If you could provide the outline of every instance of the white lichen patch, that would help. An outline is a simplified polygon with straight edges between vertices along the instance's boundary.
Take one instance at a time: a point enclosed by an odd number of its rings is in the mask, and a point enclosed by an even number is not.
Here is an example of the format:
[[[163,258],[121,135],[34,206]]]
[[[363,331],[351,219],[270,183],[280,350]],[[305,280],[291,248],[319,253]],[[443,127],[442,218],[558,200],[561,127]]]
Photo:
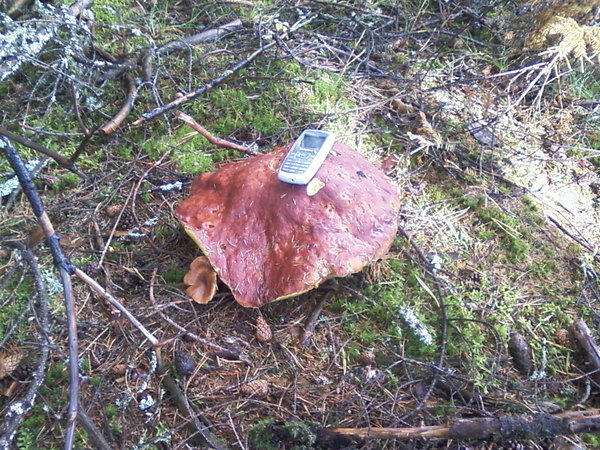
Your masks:
[[[0,34],[2,38],[0,42],[0,81],[4,80],[20,69],[24,64],[35,61],[37,57],[51,41],[59,39],[59,30],[63,29],[68,31],[69,37],[66,41],[61,37],[60,53],[65,56],[57,58],[50,66],[65,68],[70,62],[70,58],[65,58],[82,49],[81,39],[88,34],[89,30],[84,22],[79,23],[65,5],[53,6],[49,4],[34,1],[34,9],[38,18],[20,22],[14,21],[7,14],[0,12]]]
[[[475,121],[484,121],[490,124],[490,130],[498,139],[498,145],[493,149],[482,145],[482,155],[492,157],[502,176],[527,190],[530,196],[541,208],[546,216],[555,220],[562,226],[577,236],[584,239],[594,247],[600,246],[600,216],[596,207],[596,197],[592,190],[593,184],[600,181],[590,166],[581,158],[568,158],[560,141],[555,143],[556,153],[550,156],[542,143],[546,133],[543,128],[549,120],[542,111],[537,117],[516,118],[512,111],[502,113],[502,106],[492,110],[487,106],[482,98],[477,98],[477,92],[484,93],[485,89],[474,86],[468,95],[460,89],[442,90],[432,90],[432,96],[441,107],[441,118],[448,123],[460,123],[466,125]],[[503,102],[509,104],[508,99]]]
[[[48,297],[52,297],[63,292],[63,286],[61,282],[58,278],[55,272],[51,269],[43,269],[41,272],[42,277],[46,290]]]
[[[8,179],[0,184],[0,198],[6,196],[11,195],[20,185],[20,184],[16,176],[9,173],[1,173],[0,177],[4,176],[11,175]],[[47,160],[41,161],[37,159],[32,159],[25,164],[26,168],[30,173],[31,177],[34,178],[42,167],[46,164]]]
[[[429,346],[433,344],[433,337],[426,325],[419,320],[412,309],[404,306],[400,306],[398,310],[401,321],[405,324],[424,345]]]
[[[9,409],[8,409],[10,414],[12,414],[21,415],[25,413],[25,410],[23,406],[22,402],[18,401],[10,405]]]

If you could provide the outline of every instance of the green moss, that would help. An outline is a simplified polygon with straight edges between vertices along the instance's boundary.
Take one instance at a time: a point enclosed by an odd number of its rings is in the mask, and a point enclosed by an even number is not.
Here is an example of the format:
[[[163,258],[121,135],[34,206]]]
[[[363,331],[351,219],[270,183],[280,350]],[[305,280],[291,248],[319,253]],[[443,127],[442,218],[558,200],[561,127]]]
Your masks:
[[[23,310],[27,305],[33,295],[34,290],[32,286],[33,281],[29,275],[25,275],[21,281],[17,274],[9,280],[4,290],[4,293],[12,293],[12,299],[9,303],[5,303],[0,310],[0,336],[4,336],[7,331],[12,328],[15,319],[19,317]],[[13,335],[13,340],[17,341],[24,337],[29,329],[29,322],[21,320],[18,325]]]
[[[51,187],[54,191],[59,192],[66,190],[73,187],[77,185],[81,179],[78,175],[70,172],[66,172],[58,174],[59,181]]]
[[[284,448],[292,450],[301,450],[314,448],[317,436],[311,428],[312,425],[305,422],[275,422],[272,418],[259,421],[249,429],[248,436],[250,447],[257,450],[276,450],[280,448]]]
[[[586,433],[581,435],[585,443],[589,445],[590,447],[588,448],[600,448],[600,435],[597,433]]]
[[[162,276],[166,283],[175,284],[181,283],[185,275],[189,269],[176,266],[171,266],[163,272]]]
[[[541,261],[530,265],[529,269],[534,276],[541,279],[548,279],[551,274],[557,270],[555,262],[551,260]]]

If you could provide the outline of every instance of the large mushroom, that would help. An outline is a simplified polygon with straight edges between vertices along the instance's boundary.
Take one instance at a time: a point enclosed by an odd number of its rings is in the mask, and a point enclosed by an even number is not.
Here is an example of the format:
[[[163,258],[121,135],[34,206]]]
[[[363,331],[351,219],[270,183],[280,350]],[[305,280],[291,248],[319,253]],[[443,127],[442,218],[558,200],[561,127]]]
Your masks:
[[[294,185],[285,183],[276,178],[279,166],[290,147],[282,147],[268,154],[253,157],[227,165],[215,172],[202,174],[193,181],[190,196],[174,212],[187,232],[201,248],[223,282],[227,284],[237,302],[246,307],[259,307],[270,302],[298,295],[316,287],[327,279],[344,276],[360,271],[365,265],[382,257],[389,249],[397,230],[397,218],[400,202],[396,185],[362,156],[344,144],[336,142],[327,158],[309,185]]]

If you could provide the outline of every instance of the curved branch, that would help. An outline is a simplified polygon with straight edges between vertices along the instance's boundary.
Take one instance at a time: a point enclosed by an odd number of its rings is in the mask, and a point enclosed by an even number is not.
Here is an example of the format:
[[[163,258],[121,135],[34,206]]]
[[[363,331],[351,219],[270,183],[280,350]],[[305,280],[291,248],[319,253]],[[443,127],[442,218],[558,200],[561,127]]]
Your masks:
[[[47,339],[49,325],[49,313],[45,288],[37,261],[32,252],[24,245],[17,243],[10,243],[10,245],[18,249],[24,261],[28,264],[34,283],[39,307],[38,322],[40,326],[40,333],[38,339],[40,343],[40,353],[38,357],[37,366],[32,376],[32,380],[24,397],[11,403],[6,409],[4,421],[0,427],[0,449],[7,449],[12,448],[12,443],[21,422],[34,405],[36,397],[41,386],[45,380],[47,361],[49,353],[49,347]]]

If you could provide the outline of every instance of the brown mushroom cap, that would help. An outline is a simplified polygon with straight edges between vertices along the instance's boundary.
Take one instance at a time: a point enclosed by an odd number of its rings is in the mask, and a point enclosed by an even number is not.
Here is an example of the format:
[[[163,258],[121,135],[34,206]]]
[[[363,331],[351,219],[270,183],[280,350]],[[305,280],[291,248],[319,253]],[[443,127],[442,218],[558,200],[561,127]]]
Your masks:
[[[183,282],[189,286],[186,290],[187,295],[192,298],[195,302],[202,304],[208,303],[215,295],[217,288],[217,276],[216,272],[210,263],[207,257],[201,256],[194,259],[190,266],[190,270],[185,274]]]
[[[179,206],[175,213],[189,234],[200,247],[222,279],[230,288],[236,300],[243,306],[258,307],[269,302],[294,296],[312,289],[329,278],[345,276],[359,271],[367,264],[382,257],[389,249],[397,230],[397,215],[400,203],[396,185],[362,156],[344,144],[337,142],[315,176],[325,184],[312,196],[307,195],[307,186],[287,184],[277,179],[277,171],[290,146],[279,148],[268,154],[257,156],[227,165],[215,172],[202,174],[192,184],[190,197]]]

